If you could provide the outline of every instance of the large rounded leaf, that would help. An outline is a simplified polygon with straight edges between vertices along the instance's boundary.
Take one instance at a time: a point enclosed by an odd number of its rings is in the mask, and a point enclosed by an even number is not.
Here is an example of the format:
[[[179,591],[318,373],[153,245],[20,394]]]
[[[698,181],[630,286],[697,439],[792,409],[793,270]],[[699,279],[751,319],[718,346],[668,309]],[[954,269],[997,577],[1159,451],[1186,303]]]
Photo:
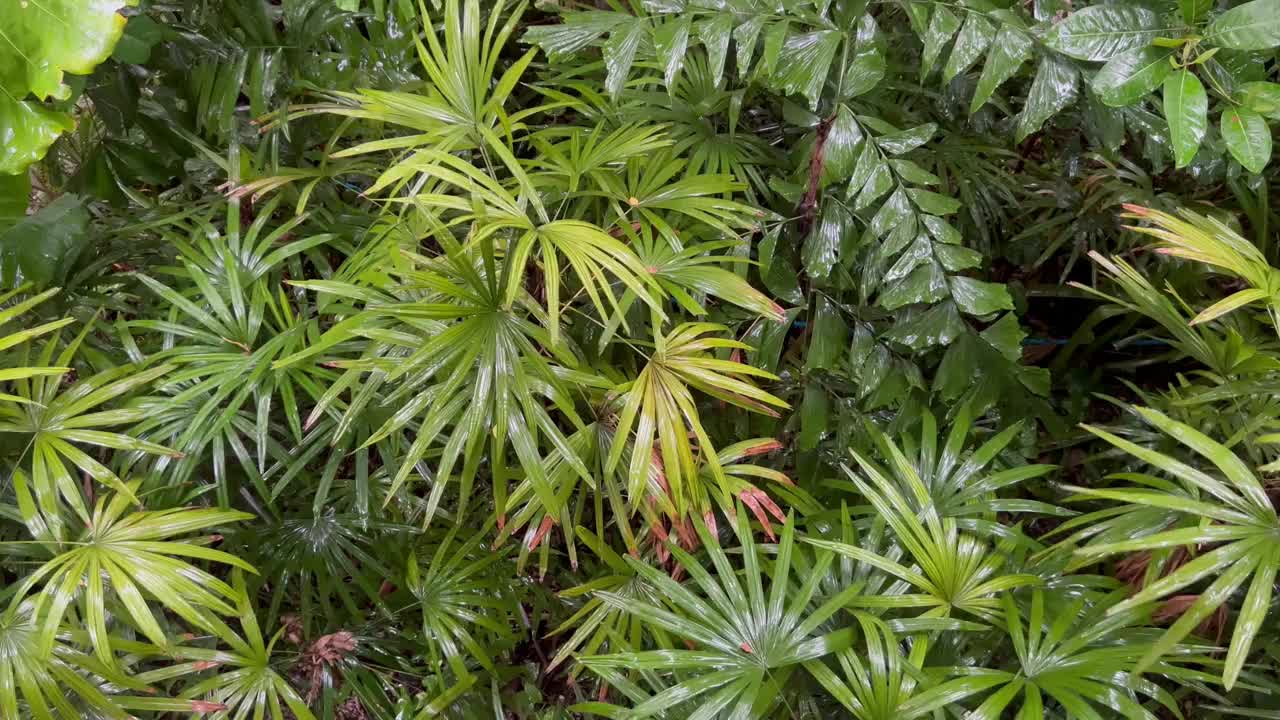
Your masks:
[[[30,105],[23,100],[32,94],[41,101],[50,98],[65,99],[70,90],[63,82],[63,73],[86,74],[109,56],[123,30],[126,20],[118,11],[127,5],[135,5],[137,0],[6,0],[0,4],[0,141],[0,173],[18,173],[31,162],[41,157],[58,134],[72,126],[70,117]]]

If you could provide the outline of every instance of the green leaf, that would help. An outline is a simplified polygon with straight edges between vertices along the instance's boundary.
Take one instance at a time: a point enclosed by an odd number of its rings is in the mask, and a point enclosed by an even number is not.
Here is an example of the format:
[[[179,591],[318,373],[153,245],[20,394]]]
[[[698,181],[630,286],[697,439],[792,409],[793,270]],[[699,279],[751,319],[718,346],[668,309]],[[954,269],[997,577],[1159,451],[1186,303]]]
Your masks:
[[[1072,103],[1075,99],[1078,91],[1078,72],[1069,62],[1055,56],[1047,56],[1041,61],[1027,98],[1026,104],[1018,119],[1015,141],[1020,142],[1032,133],[1038,131],[1044,122]]]
[[[837,366],[837,361],[847,349],[847,325],[843,318],[839,307],[825,296],[818,296],[814,315],[808,356],[806,362],[806,369],[833,368]]]
[[[919,314],[898,323],[885,335],[885,339],[895,342],[917,351],[940,345],[947,345],[963,332],[965,327],[953,303],[943,302]]]
[[[778,298],[794,305],[802,303],[804,298],[798,283],[798,275],[784,254],[780,252],[779,243],[782,227],[778,226],[768,232],[758,246],[758,256],[761,264],[760,273],[765,287]]]
[[[923,145],[929,141],[937,131],[937,125],[933,123],[927,123],[900,132],[884,135],[876,139],[877,145],[885,152],[892,155],[899,155],[904,154]]]
[[[1189,324],[1194,325],[1212,320],[1254,302],[1265,300],[1271,296],[1265,290],[1252,288],[1239,291],[1215,303],[1198,314]]]
[[[1241,50],[1265,50],[1280,46],[1280,0],[1252,0],[1229,10],[1213,20],[1205,31],[1205,39],[1212,44],[1223,47]]]
[[[1272,135],[1266,121],[1258,112],[1247,108],[1229,108],[1223,111],[1221,118],[1221,134],[1232,156],[1251,173],[1260,173],[1269,161],[1272,149]]]
[[[669,90],[673,89],[677,77],[683,67],[688,48],[691,23],[690,18],[686,17],[662,24],[654,31],[654,50],[660,64],[664,70],[664,82]]]
[[[883,46],[878,28],[872,15],[863,15],[853,42],[852,57],[841,71],[839,86],[839,99],[844,100],[864,94],[875,88],[884,77],[887,67]],[[851,54],[846,49],[845,56]]]
[[[1174,54],[1172,49],[1155,47],[1144,47],[1121,53],[1106,63],[1092,79],[1092,88],[1103,103],[1112,107],[1123,107],[1135,104],[1162,83],[1172,69],[1168,59]]]
[[[31,189],[30,179],[26,173],[15,175],[0,174],[0,237],[8,229],[25,218],[30,199]]]
[[[802,250],[802,258],[805,271],[811,278],[821,280],[827,278],[839,258],[839,252],[843,238],[849,233],[853,232],[853,217],[843,205],[828,197],[821,204],[819,217],[806,238]]]
[[[1189,70],[1184,69],[1169,75],[1163,83],[1163,93],[1164,109],[1170,132],[1170,139],[1177,167],[1185,167],[1194,157],[1207,130],[1207,95],[1199,79]]]
[[[1148,45],[1152,39],[1163,34],[1169,34],[1172,29],[1159,27],[1159,17],[1152,11],[1141,7],[1116,4],[1090,6],[1071,14],[1063,21],[1054,26],[1046,38],[1046,45],[1076,59],[1094,61],[1106,61],[1123,52]]]
[[[1200,20],[1214,5],[1214,0],[1179,0],[1179,7],[1184,21],[1188,24],[1193,24]]]
[[[1034,43],[1030,36],[1018,29],[1011,26],[1004,26],[1000,30],[995,39],[976,87],[975,94],[970,105],[970,113],[975,112],[991,98],[997,88],[1016,74],[1018,70],[1032,54]]]
[[[565,57],[589,46],[605,34],[611,32],[625,24],[633,23],[635,19],[630,15],[618,12],[588,11],[565,13],[561,22],[529,27],[524,36],[524,41],[540,46],[549,55],[554,58]]]
[[[860,155],[864,136],[852,111],[846,105],[841,105],[836,109],[835,117],[829,128],[823,148],[823,184],[847,180],[853,172]]]
[[[809,100],[811,108],[817,108],[818,98],[825,83],[829,69],[842,38],[842,34],[833,30],[822,30],[794,35],[787,38],[780,51],[775,70],[773,84],[784,93],[799,93]]]
[[[81,198],[73,195],[63,195],[34,215],[25,218],[0,235],[0,266],[9,277],[15,269],[20,269],[25,279],[43,287],[58,284],[66,277],[68,269],[88,243],[90,216]]]
[[[86,5],[82,0],[41,0],[37,2],[16,0],[0,6],[0,139],[0,173],[13,174],[42,157],[57,136],[73,126],[71,117],[23,101],[30,94],[40,100],[69,98],[71,89],[63,83],[64,73],[87,75],[108,57],[124,29],[127,20],[117,12],[122,8],[136,4],[136,0],[104,0]]]
[[[980,13],[969,13],[966,17],[964,24],[956,38],[953,48],[942,74],[943,83],[949,82],[959,74],[966,71],[976,63],[991,45],[996,34],[996,27]]]
[[[123,63],[138,64],[147,63],[150,58],[152,48],[163,39],[163,28],[156,22],[146,15],[138,15],[130,19],[112,54],[113,59]]]
[[[1002,309],[1007,310],[1013,309],[1013,303],[1006,287],[1000,283],[985,282],[962,276],[950,277],[952,296],[960,310],[969,314],[980,316],[987,315]]]
[[[1239,101],[1245,106],[1275,120],[1280,120],[1280,84],[1260,81],[1255,81],[1242,84],[1239,89]]]
[[[733,28],[733,16],[727,13],[714,15],[709,19],[699,24],[698,35],[707,53],[710,64],[712,82],[719,87],[721,83],[725,64],[728,56],[730,40]]]
[[[926,262],[913,270],[903,279],[889,286],[879,297],[878,304],[887,310],[894,310],[910,304],[925,303],[933,303],[944,298],[946,294],[946,278],[939,264],[932,262]]]
[[[934,215],[947,215],[957,212],[962,205],[959,200],[942,194],[920,189],[911,189],[907,191],[912,201],[921,211]]]
[[[924,48],[921,60],[921,78],[927,78],[931,73],[935,63],[945,45],[961,27],[961,21],[946,7],[942,5],[936,5],[928,27],[923,37]]]
[[[633,19],[626,28],[615,30],[603,47],[603,54],[607,72],[605,88],[609,95],[616,97],[621,91],[626,81],[640,44],[647,31],[647,23],[642,19]]]
[[[735,28],[733,32],[733,38],[736,48],[736,57],[737,71],[741,79],[746,80],[749,76],[757,42],[765,20],[765,16],[761,15],[752,18]]]

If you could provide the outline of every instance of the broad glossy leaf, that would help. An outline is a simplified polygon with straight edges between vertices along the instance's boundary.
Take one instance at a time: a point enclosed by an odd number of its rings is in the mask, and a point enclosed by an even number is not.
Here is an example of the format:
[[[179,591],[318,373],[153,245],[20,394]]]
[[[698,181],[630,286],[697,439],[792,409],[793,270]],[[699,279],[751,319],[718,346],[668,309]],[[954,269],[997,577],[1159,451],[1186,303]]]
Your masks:
[[[1067,61],[1055,56],[1046,56],[1041,61],[1027,98],[1026,104],[1018,119],[1016,141],[1020,142],[1032,133],[1038,131],[1044,123],[1074,101],[1078,92],[1078,71]]]
[[[660,64],[664,71],[664,81],[669,90],[673,89],[675,81],[684,65],[689,43],[691,23],[690,18],[687,17],[661,24],[654,32],[654,49]]]
[[[6,230],[24,219],[30,202],[31,190],[30,178],[26,173],[14,175],[0,174],[0,236]]]
[[[821,203],[819,218],[805,239],[802,251],[802,258],[806,274],[814,279],[821,280],[828,277],[839,258],[839,252],[843,238],[848,233],[853,232],[853,218],[843,204],[829,198]]]
[[[1179,0],[1178,5],[1184,21],[1189,24],[1197,23],[1214,5],[1213,0]]]
[[[852,111],[846,105],[841,105],[836,111],[835,118],[830,125],[823,148],[823,181],[828,182],[839,182],[847,180],[852,174],[860,157],[864,135]]]
[[[1046,38],[1046,44],[1052,48],[1077,59],[1095,61],[1106,61],[1123,52],[1148,45],[1157,36],[1171,34],[1174,28],[1161,28],[1158,16],[1151,10],[1133,5],[1110,4],[1089,6],[1073,13],[1056,25]]]
[[[566,13],[560,22],[544,24],[531,27],[525,33],[523,40],[541,46],[547,54],[553,57],[564,57],[589,46],[605,34],[613,31],[623,25],[634,22],[634,18],[630,15],[618,12],[594,11]]]
[[[1190,163],[1198,150],[1207,128],[1207,95],[1199,79],[1189,70],[1184,69],[1173,73],[1164,80],[1163,87],[1164,110],[1170,133],[1170,142],[1173,149],[1177,167],[1183,167]]]
[[[135,4],[137,0],[97,0],[87,4],[81,0],[15,0],[0,5],[0,139],[0,173],[14,174],[41,157],[58,134],[72,127],[71,117],[24,102],[29,94],[40,100],[69,98],[70,88],[63,83],[63,72],[83,75],[92,72],[95,66],[107,59],[125,27],[126,19],[117,11]]]
[[[1156,36],[1169,35],[1173,28],[1162,28],[1157,14],[1138,5],[1093,5],[1071,14],[1054,27],[1044,42],[1053,49],[1080,60],[1109,60],[1122,52],[1149,44]]]
[[[1268,162],[1272,151],[1272,140],[1271,131],[1265,119],[1256,111],[1246,108],[1227,108],[1221,115],[1221,133],[1229,151],[1236,160],[1249,171],[1255,173],[1261,172]]]
[[[935,5],[928,27],[923,37],[924,48],[921,60],[921,76],[927,78],[931,72],[944,47],[961,27],[961,20],[944,5]]]
[[[1144,47],[1127,51],[1114,57],[1105,64],[1092,79],[1092,86],[1099,99],[1107,105],[1114,107],[1125,107],[1136,103],[1162,83],[1172,69],[1168,59],[1174,54],[1172,48]]]
[[[857,32],[852,42],[852,52],[844,52],[841,56],[852,55],[839,76],[839,98],[843,100],[859,96],[873,90],[884,77],[886,70],[886,59],[879,29],[872,14],[865,14],[860,21]]]
[[[877,145],[885,152],[892,155],[899,155],[904,154],[927,143],[937,131],[937,125],[933,123],[928,123],[905,130],[880,136],[876,140]]]
[[[112,54],[113,59],[123,63],[142,64],[148,62],[153,47],[163,39],[163,28],[148,16],[144,15],[138,15],[130,19]]]
[[[1252,0],[1227,11],[1213,20],[1204,33],[1207,41],[1218,46],[1241,50],[1265,50],[1280,46],[1280,0]]]
[[[806,368],[810,369],[831,368],[836,367],[837,360],[847,351],[847,326],[839,306],[824,296],[820,296],[817,300],[812,326],[808,357],[806,359]]]
[[[975,94],[970,105],[970,113],[975,112],[991,98],[997,88],[1016,74],[1018,70],[1031,56],[1034,44],[1030,36],[1018,29],[1010,26],[1003,26],[996,35],[976,87]]]
[[[980,13],[968,13],[963,26],[957,35],[950,55],[942,73],[943,83],[949,82],[959,74],[966,71],[978,61],[991,45],[998,29]]]
[[[0,173],[8,174],[21,172],[32,163],[42,158],[59,135],[74,128],[75,124],[70,115],[41,107],[33,103],[17,101],[7,94],[0,93],[0,132],[5,133],[6,141],[0,144]]]
[[[1013,303],[1006,287],[1000,283],[985,282],[962,276],[956,276],[949,279],[953,299],[961,311],[973,315],[988,315],[999,310],[1013,310]]]
[[[940,193],[918,189],[909,189],[908,194],[915,206],[925,213],[939,216],[952,214],[960,210],[961,204],[959,200]]]
[[[798,282],[799,273],[793,268],[783,249],[779,247],[779,240],[782,231],[782,227],[776,227],[767,233],[758,246],[758,257],[761,264],[760,274],[765,287],[777,298],[794,305],[803,302],[803,297]]]
[[[89,228],[90,217],[82,199],[73,195],[63,195],[34,215],[24,218],[7,230],[0,229],[0,266],[7,278],[11,278],[14,270],[20,268],[24,278],[42,287],[59,284],[65,279],[70,267],[90,241]]]
[[[919,314],[899,321],[884,337],[888,340],[895,342],[917,351],[940,345],[945,345],[951,342],[964,331],[965,327],[954,304],[950,302],[942,302]]]
[[[1275,120],[1280,120],[1280,84],[1270,82],[1256,81],[1242,84],[1239,89],[1239,100],[1244,106]]]
[[[739,78],[746,80],[749,76],[758,39],[766,18],[763,14],[751,18],[741,24],[733,30],[733,39],[736,49],[736,67]]]
[[[647,22],[639,18],[631,20],[626,26],[614,30],[604,45],[603,54],[607,72],[605,88],[609,94],[616,97],[621,91],[628,77],[638,49],[648,30]]]
[[[821,30],[790,35],[781,48],[774,72],[773,84],[785,93],[796,93],[805,96],[813,108],[817,107],[818,98],[825,83],[832,62],[843,37],[841,33],[833,30]]]
[[[713,15],[710,19],[699,24],[697,34],[708,54],[712,83],[718,86],[721,84],[726,61],[729,55],[729,45],[733,27],[734,17],[727,13]]]

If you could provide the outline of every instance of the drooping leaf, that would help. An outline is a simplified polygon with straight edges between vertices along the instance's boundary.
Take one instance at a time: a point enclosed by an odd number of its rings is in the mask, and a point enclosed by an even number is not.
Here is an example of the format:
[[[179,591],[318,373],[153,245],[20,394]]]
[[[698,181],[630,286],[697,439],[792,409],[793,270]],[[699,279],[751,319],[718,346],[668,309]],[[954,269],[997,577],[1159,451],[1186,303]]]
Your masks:
[[[993,42],[970,105],[970,113],[975,112],[984,105],[1001,85],[1016,74],[1018,70],[1031,56],[1034,45],[1033,40],[1024,32],[1010,26],[1005,26],[1000,29]]]
[[[1046,56],[1041,61],[1027,98],[1025,107],[1018,118],[1016,140],[1020,142],[1032,133],[1038,131],[1045,122],[1073,102],[1078,92],[1078,71],[1066,61],[1055,56]]]
[[[923,77],[928,77],[932,70],[944,47],[961,27],[962,21],[944,5],[935,5],[928,28],[923,37],[924,48],[921,60],[921,73]]]
[[[977,13],[972,13],[967,15],[963,26],[957,35],[950,55],[942,73],[943,82],[949,82],[959,74],[966,71],[976,63],[992,44],[997,32],[996,26]]]
[[[1208,100],[1203,85],[1192,71],[1184,69],[1170,74],[1163,82],[1163,96],[1164,110],[1170,133],[1170,142],[1173,147],[1176,165],[1182,167],[1190,163],[1198,150],[1207,128],[1207,112]]]
[[[828,72],[842,39],[841,33],[831,30],[821,30],[790,35],[782,46],[778,58],[773,82],[783,93],[799,93],[808,99],[811,107],[816,107],[821,90],[826,81]]]

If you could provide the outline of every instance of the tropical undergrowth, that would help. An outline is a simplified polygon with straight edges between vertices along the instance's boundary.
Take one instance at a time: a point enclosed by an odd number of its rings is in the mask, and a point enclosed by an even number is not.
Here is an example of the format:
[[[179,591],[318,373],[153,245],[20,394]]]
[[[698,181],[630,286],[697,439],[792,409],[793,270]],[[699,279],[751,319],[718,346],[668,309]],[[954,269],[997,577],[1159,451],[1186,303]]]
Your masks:
[[[1280,713],[1275,585],[1280,559],[1275,477],[1280,470],[1280,269],[1270,123],[1280,119],[1280,3],[847,0],[576,2],[353,0],[32,0],[0,9],[0,348],[0,718],[862,718],[1268,718]]]

